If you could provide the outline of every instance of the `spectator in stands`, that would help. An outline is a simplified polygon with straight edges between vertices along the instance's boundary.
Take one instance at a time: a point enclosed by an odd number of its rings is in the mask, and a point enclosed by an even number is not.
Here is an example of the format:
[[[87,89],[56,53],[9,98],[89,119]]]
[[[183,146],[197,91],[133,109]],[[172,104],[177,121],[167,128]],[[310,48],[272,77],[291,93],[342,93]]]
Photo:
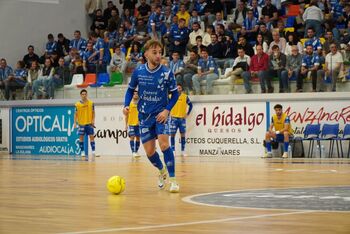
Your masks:
[[[254,51],[252,46],[248,43],[247,42],[246,38],[244,36],[240,36],[238,40],[238,45],[244,49],[245,53],[246,54],[251,57],[254,55]],[[235,53],[238,54],[238,53],[239,52]]]
[[[70,71],[68,66],[65,66],[65,62],[63,57],[62,57],[60,58],[59,59],[59,66],[54,69],[54,74],[50,79],[48,83],[47,92],[48,90],[48,98],[53,100],[54,96],[55,89],[61,86],[68,84],[70,84],[72,80],[71,78]]]
[[[320,52],[318,51],[322,50],[322,45],[319,38],[315,36],[315,30],[313,28],[309,28],[308,27],[307,32],[308,39],[304,44],[305,49],[308,45],[311,45],[313,47],[313,51],[316,52]]]
[[[183,77],[184,83],[183,87],[187,94],[193,94],[193,90],[192,77],[197,73],[198,63],[199,58],[198,57],[198,53],[197,53],[193,50],[191,50],[189,56],[189,60],[185,62],[185,67],[183,71]]]
[[[237,56],[237,45],[233,39],[233,36],[225,36],[226,40],[223,42],[223,46],[224,52],[223,54],[225,59],[224,65],[224,69],[231,67],[233,67],[232,66],[234,62],[234,58],[238,57]]]
[[[265,23],[261,22],[258,24],[260,25],[259,28],[259,35],[260,33],[263,37],[263,41],[267,43],[269,46],[272,41],[273,41],[272,34],[267,28]]]
[[[303,57],[301,70],[301,74],[298,78],[300,79],[298,80],[297,81],[297,92],[303,92],[303,80],[306,76],[309,79],[310,76],[312,79],[312,91],[316,93],[317,77],[317,76],[321,76],[321,72],[318,71],[320,64],[320,60],[318,55],[314,53],[313,52],[313,46],[311,45],[307,45],[305,54]]]
[[[39,57],[38,55],[34,53],[34,46],[30,45],[29,45],[27,49],[28,49],[28,54],[27,54],[23,57],[23,61],[25,62],[27,68],[30,68],[33,61],[35,61],[39,62]]]
[[[206,25],[206,31],[203,36],[203,45],[205,46],[209,46],[207,45],[211,44],[212,40],[211,42],[211,36],[214,32],[215,33],[214,27],[212,25],[208,25],[207,27]]]
[[[241,35],[247,36],[246,37],[246,39],[250,42],[254,41],[256,38],[256,34],[259,28],[259,26],[256,19],[254,17],[252,8],[247,11],[247,16],[243,22],[241,33]]]
[[[91,42],[90,41],[87,45],[87,47],[86,51],[84,51],[82,55],[83,63],[83,68],[86,73],[96,73],[96,69],[98,61],[98,57],[95,52],[96,52],[93,47],[93,43]]]
[[[28,71],[27,83],[25,84],[24,89],[24,99],[27,100],[31,100],[33,95],[32,90],[32,84],[33,84],[35,80],[37,80],[39,74],[40,68],[40,67],[37,61],[33,61],[29,70]]]
[[[191,48],[197,44],[196,40],[198,36],[201,36],[202,39],[204,35],[204,33],[200,28],[200,24],[198,22],[194,22],[192,25],[192,31],[193,32],[189,33],[189,47]]]
[[[269,52],[268,51],[268,43],[267,45],[266,41],[263,40],[263,38],[262,34],[258,33],[260,34],[257,35],[256,42],[253,48],[254,50],[254,54],[257,54],[256,49],[257,46],[260,45],[262,46],[264,54],[265,53]]]
[[[349,25],[348,24],[350,21],[350,3],[347,3],[345,6],[343,14],[342,19],[341,19],[345,25]]]
[[[161,40],[163,34],[164,35],[166,32],[166,27],[164,21],[165,20],[164,16],[161,11],[161,5],[157,5],[155,9],[155,13],[154,11],[149,18],[148,25],[148,31],[152,39],[159,40]]]
[[[179,52],[180,58],[184,58],[183,57],[186,53],[186,46],[188,42],[189,38],[189,30],[185,25],[185,20],[181,18],[180,20],[179,18],[179,24],[177,30],[176,28],[171,30],[169,36],[169,43],[170,41],[169,49],[169,53],[171,54],[176,51],[177,52]]]
[[[130,69],[134,69],[139,65],[143,63],[143,56],[141,52],[140,44],[136,42],[133,42],[131,45],[131,49],[130,53],[126,58],[128,62],[127,64],[127,68]]]
[[[146,3],[146,0],[140,0],[140,6],[138,6],[137,11],[138,12],[137,16],[138,20],[140,17],[143,21],[144,19],[144,21],[146,25],[151,14],[151,6]]]
[[[283,71],[286,71],[286,55],[280,52],[279,46],[275,44],[272,48],[273,53],[269,56],[269,76],[272,77],[278,77],[279,83],[279,92],[281,93],[288,92],[288,77],[286,73]]]
[[[7,62],[5,58],[1,58],[0,63],[0,87],[1,89],[5,89],[5,81],[7,81],[9,76],[12,74],[13,74],[13,70],[9,65],[8,67]]]
[[[206,48],[202,48],[201,55],[201,57],[198,62],[197,72],[198,73],[193,76],[192,80],[196,95],[200,95],[201,93],[200,82],[204,80],[206,81],[206,94],[211,94],[213,90],[213,82],[219,78],[218,72],[218,68],[213,58],[209,56],[208,52]]]
[[[276,29],[278,29],[280,37],[283,38],[287,39],[287,34],[285,30],[285,26],[284,21],[283,19],[279,19],[277,22],[277,26]]]
[[[130,21],[126,21],[125,20],[124,25],[125,30],[123,43],[126,48],[128,48],[136,36],[136,34],[135,29]]]
[[[70,39],[69,41],[62,33],[60,33],[56,36],[58,37],[57,46],[57,51],[58,57],[63,57],[68,56],[70,43]]]
[[[332,91],[335,92],[336,90],[336,84],[340,71],[345,71],[344,65],[343,62],[343,58],[342,54],[338,51],[336,43],[332,43],[331,45],[330,43],[330,52],[326,55],[325,64],[325,72],[326,76],[330,76],[332,81]],[[318,82],[321,82],[321,88],[320,86],[321,91],[324,91],[323,83],[324,82],[320,81]]]
[[[142,19],[138,19],[137,24],[135,28],[135,36],[134,40],[138,42],[142,45],[148,40],[152,38],[147,34],[147,27]]]
[[[187,10],[186,11],[186,7],[185,4],[180,4],[180,10],[178,11],[176,15],[177,15],[180,20],[181,18],[185,19],[185,26],[188,27],[190,18],[191,16]]]
[[[32,92],[34,96],[36,99],[47,98],[47,92],[49,88],[49,82],[52,77],[54,74],[54,67],[53,67],[50,59],[46,57],[45,61],[44,66],[40,71],[38,77],[33,83],[32,88]]]
[[[302,64],[302,55],[299,51],[299,49],[297,45],[292,45],[291,48],[291,54],[287,56],[286,69],[285,71],[282,71],[282,75],[280,76],[285,77],[286,75],[289,79],[293,77],[293,75],[298,82],[299,82],[300,71]]]
[[[125,55],[121,50],[121,49],[120,45],[116,45],[115,50],[115,52],[113,56],[112,57],[109,68],[109,72],[111,73],[115,72],[119,72],[123,74],[125,73],[126,66],[127,64],[126,60]]]
[[[233,23],[234,23],[233,27],[234,29],[239,28],[241,28],[246,17],[248,8],[247,10],[246,6],[245,8],[244,2],[240,1],[236,9],[234,9],[233,14]]]
[[[249,56],[245,54],[245,52],[243,48],[242,47],[238,47],[238,57],[234,60],[232,68],[232,71],[229,72],[225,74],[226,79],[227,78],[230,77],[232,81],[236,80],[240,76],[241,76],[243,72],[245,72],[249,71],[249,68],[251,60]]]
[[[45,52],[45,58],[49,58],[53,52],[57,52],[57,43],[54,39],[54,36],[52,34],[48,34],[48,42],[46,43]]]
[[[169,69],[174,75],[176,79],[177,84],[184,85],[183,72],[183,68],[184,70],[185,65],[183,61],[180,57],[179,52],[175,51],[172,54],[172,59],[169,64]]]
[[[191,16],[189,22],[188,28],[191,28],[189,29],[193,28],[193,24],[196,22],[201,26],[202,21],[200,16],[199,16],[197,11],[194,8],[191,13]],[[204,27],[204,22],[203,25]]]
[[[107,35],[109,43],[109,48],[114,48],[114,47],[116,44],[118,35],[116,23],[114,22],[110,24],[109,24],[107,28]]]
[[[250,83],[250,79],[253,77],[258,77],[260,81],[261,91],[262,93],[266,93],[266,87],[265,83],[267,83],[268,90],[267,91],[272,94],[274,90],[271,84],[271,80],[268,76],[268,65],[269,57],[265,52],[264,54],[263,49],[261,45],[256,46],[257,54],[252,56],[249,71],[243,72],[242,75],[244,82],[246,93],[252,93],[252,91]]]
[[[251,3],[251,8],[250,8],[253,12],[254,18],[258,21],[260,21],[262,18],[262,8],[258,5],[258,1],[256,0],[252,0]]]
[[[270,44],[269,47],[268,54],[271,55],[273,51],[272,50],[273,46],[276,45],[280,48],[280,50],[283,54],[285,51],[286,44],[286,40],[285,38],[281,38],[279,34],[279,32],[278,30],[274,30],[272,33],[273,40]]]
[[[192,49],[195,53],[200,54],[201,54],[201,50],[204,46],[206,49],[206,45],[205,47],[202,42],[202,38],[201,36],[197,36],[196,41],[196,45],[192,47]]]
[[[27,81],[27,71],[25,68],[25,63],[21,60],[17,62],[16,67],[13,74],[10,74],[5,82],[5,99],[8,100],[9,100],[10,96],[10,91],[12,95],[12,100],[15,100],[16,98],[16,89],[23,88],[25,85]]]
[[[305,20],[305,29],[313,28],[316,32],[316,37],[318,37],[319,38],[322,34],[323,33],[322,26],[322,22],[324,19],[324,15],[322,11],[317,5],[318,1],[316,0],[311,0],[309,6],[304,12],[303,17],[304,22]],[[305,31],[304,37],[306,37],[308,33],[308,31]]]
[[[101,36],[106,28],[107,28],[107,19],[105,19],[102,13],[102,11],[101,9],[97,9],[95,13],[95,14],[92,25],[91,24],[90,30],[100,34],[99,35]]]
[[[326,56],[328,54],[331,52],[330,47],[331,44],[336,44],[337,48],[337,51],[341,50],[340,49],[340,44],[338,40],[335,40],[334,36],[333,38],[333,32],[331,30],[327,30],[325,36],[326,40],[324,44],[323,45],[323,50]]]
[[[109,20],[112,16],[112,11],[115,10],[116,10],[118,15],[119,15],[119,12],[117,8],[113,3],[113,1],[108,1],[107,4],[107,8],[103,11],[103,15],[104,19]]]
[[[278,19],[278,12],[276,6],[274,6],[271,2],[271,0],[265,0],[265,5],[262,9],[262,15],[265,20],[265,24],[266,23],[266,19],[268,23],[272,23],[275,27]]]
[[[292,48],[294,45],[297,46],[298,49],[300,54],[301,54],[305,51],[303,51],[303,47],[300,41],[299,41],[297,36],[296,33],[290,32],[288,33],[287,34],[287,41],[285,51],[285,55],[287,56],[292,54]]]
[[[213,23],[214,28],[216,28],[216,26],[220,24],[224,26],[226,28],[227,28],[227,24],[225,20],[224,20],[221,12],[217,12],[215,16],[216,19],[215,20]]]
[[[171,13],[171,6],[166,6],[164,12],[164,22],[166,26],[167,30],[169,29],[171,24],[172,24],[172,17],[173,17]]]
[[[83,38],[81,36],[81,32],[78,30],[77,29],[74,33],[74,39],[71,40],[70,43],[69,49],[71,50],[73,48],[77,49],[80,52],[84,52],[86,48],[87,44],[87,41]]]
[[[211,37],[212,43],[208,45],[208,53],[210,57],[214,59],[216,64],[221,68],[223,69],[225,61],[224,56],[224,50],[223,43],[218,41],[218,37],[217,34],[212,34]]]
[[[131,11],[129,9],[125,9],[123,12],[123,13],[121,17],[122,22],[129,21],[131,22],[133,27],[136,26],[136,19],[132,14],[131,16]]]
[[[99,37],[98,36],[95,32],[91,32],[90,34],[90,38],[94,45],[95,55],[97,55],[99,60],[98,65],[98,73],[106,73],[107,71],[107,64],[111,63],[110,62],[111,57],[109,48],[109,44],[106,40]]]
[[[106,28],[111,26],[112,23],[113,25],[113,27],[118,28],[125,22],[126,18],[122,18],[122,20],[119,16],[119,14],[117,9],[112,9],[111,12],[111,16],[108,20],[107,26]]]
[[[119,0],[119,3],[124,5],[123,6],[123,8],[122,6],[124,13],[127,8],[129,10],[131,15],[134,15],[135,9],[135,7],[138,1],[136,0]]]

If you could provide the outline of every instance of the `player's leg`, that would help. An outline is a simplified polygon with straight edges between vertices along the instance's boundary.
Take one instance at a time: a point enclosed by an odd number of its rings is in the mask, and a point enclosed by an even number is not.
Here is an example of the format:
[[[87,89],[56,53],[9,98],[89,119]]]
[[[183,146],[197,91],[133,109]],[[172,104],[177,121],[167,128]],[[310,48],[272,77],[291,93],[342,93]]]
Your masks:
[[[140,133],[139,126],[135,126],[134,130],[135,132],[135,148],[136,158],[138,158],[141,156],[138,153],[138,152],[140,145]]]
[[[159,176],[158,187],[160,188],[164,188],[167,174],[166,169],[165,169],[157,151],[156,152],[156,147],[155,143],[156,139],[155,122],[156,122],[155,117],[146,117],[147,120],[143,120],[141,116],[141,119],[139,114],[140,124],[140,135],[143,146],[148,159],[152,164],[154,166],[159,170]]]
[[[176,184],[175,171],[175,159],[174,154],[172,150],[169,145],[169,135],[167,134],[160,134],[159,136],[158,134],[158,139],[159,145],[164,155],[164,161],[166,165],[169,174],[170,186],[169,191],[172,192],[177,192],[179,191],[179,187],[177,183]]]
[[[181,137],[181,156],[185,157],[186,155],[187,157],[186,151],[185,153],[186,137],[186,120],[185,118],[180,120],[179,129]]]
[[[81,126],[79,125],[78,129],[79,141],[79,145],[81,152],[81,156],[84,157],[85,157],[84,144],[85,128],[85,126]]]
[[[173,151],[174,153],[175,151],[175,137],[177,129],[176,123],[176,119],[174,118],[170,118],[170,132],[171,136],[170,139],[171,144],[171,148]]]
[[[276,134],[274,133],[266,132],[265,137],[265,141],[266,145],[267,155],[264,157],[272,157],[272,151],[271,138],[276,138]]]
[[[92,151],[92,156],[94,157],[96,155],[95,152],[95,148],[94,133],[94,129],[92,125],[87,125],[86,128],[86,134],[90,135],[89,136],[91,149]]]
[[[289,132],[285,131],[283,134],[284,146],[284,152],[282,156],[282,158],[288,158],[288,154],[289,140]]]

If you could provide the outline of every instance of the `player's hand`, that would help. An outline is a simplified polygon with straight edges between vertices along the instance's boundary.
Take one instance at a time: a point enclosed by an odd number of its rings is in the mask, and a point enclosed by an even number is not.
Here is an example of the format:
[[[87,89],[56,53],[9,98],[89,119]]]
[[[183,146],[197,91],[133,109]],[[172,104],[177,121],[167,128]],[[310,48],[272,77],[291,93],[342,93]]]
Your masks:
[[[170,112],[166,109],[164,110],[158,114],[156,119],[157,121],[157,122],[161,123],[165,123],[168,117],[169,113]]]
[[[123,109],[123,113],[126,117],[129,113],[129,107],[124,107]]]
[[[73,126],[74,129],[78,127],[77,126],[75,122]]]

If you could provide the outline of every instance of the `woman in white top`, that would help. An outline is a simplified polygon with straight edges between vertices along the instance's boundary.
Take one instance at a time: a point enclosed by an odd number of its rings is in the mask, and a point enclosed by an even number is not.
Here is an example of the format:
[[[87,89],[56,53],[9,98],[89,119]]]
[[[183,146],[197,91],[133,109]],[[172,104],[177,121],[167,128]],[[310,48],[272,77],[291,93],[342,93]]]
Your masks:
[[[287,41],[285,49],[285,55],[287,55],[287,56],[292,54],[291,50],[293,45],[296,45],[300,54],[303,54],[303,47],[301,43],[298,39],[296,34],[294,33],[287,33]]]
[[[259,45],[261,45],[263,49],[263,52],[266,53],[268,52],[268,44],[263,40],[263,36],[260,34],[258,34],[256,39],[256,43],[254,47],[253,48],[254,50],[254,54],[257,54],[256,50],[256,46]]]

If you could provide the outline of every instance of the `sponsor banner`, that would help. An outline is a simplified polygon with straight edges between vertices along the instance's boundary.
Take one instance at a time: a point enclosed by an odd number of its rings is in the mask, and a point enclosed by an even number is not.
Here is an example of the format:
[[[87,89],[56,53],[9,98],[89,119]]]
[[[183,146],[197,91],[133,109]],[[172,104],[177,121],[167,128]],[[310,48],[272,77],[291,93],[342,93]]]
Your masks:
[[[10,124],[9,115],[9,108],[0,108],[0,152],[9,152],[9,134],[10,130],[9,128]]]
[[[12,108],[12,153],[15,154],[62,155],[74,155],[80,153],[77,131],[74,128],[74,106],[71,107],[30,107]]]
[[[213,104],[195,104],[192,112],[187,121],[187,151],[189,155],[204,156],[256,156],[263,152],[262,142],[266,128],[266,106],[265,102],[251,102],[244,104],[233,103]],[[176,148],[180,148],[179,143]]]
[[[296,136],[303,136],[304,131],[306,124],[321,124],[322,129],[322,124],[327,123],[331,124],[334,123],[339,123],[340,129],[340,134],[342,134],[345,124],[350,124],[350,106],[349,101],[338,101],[328,101],[330,102],[320,101],[304,102],[298,101],[285,101],[280,103],[283,107],[284,112],[287,113],[290,118],[293,129]],[[276,103],[278,102],[270,102],[270,109],[271,117],[275,112],[273,108]]]
[[[187,118],[186,151],[188,155],[199,156],[255,156],[260,155],[263,150],[262,143],[266,127],[266,105],[264,101],[260,103],[235,104],[195,104],[191,115]],[[96,152],[106,155],[131,155],[129,140],[125,126],[125,120],[122,111],[123,105],[116,105],[112,106],[96,106],[96,127],[95,132]],[[179,131],[176,136],[176,154],[179,155],[181,151],[180,136]],[[140,154],[145,155],[142,145],[139,151]],[[161,153],[159,147],[157,146],[159,153]]]
[[[122,112],[123,108],[123,105],[114,105],[112,106],[95,106],[95,132],[96,152],[103,155],[131,155],[130,145],[128,136],[126,128],[125,118]],[[144,154],[142,144],[139,151],[140,154]]]

